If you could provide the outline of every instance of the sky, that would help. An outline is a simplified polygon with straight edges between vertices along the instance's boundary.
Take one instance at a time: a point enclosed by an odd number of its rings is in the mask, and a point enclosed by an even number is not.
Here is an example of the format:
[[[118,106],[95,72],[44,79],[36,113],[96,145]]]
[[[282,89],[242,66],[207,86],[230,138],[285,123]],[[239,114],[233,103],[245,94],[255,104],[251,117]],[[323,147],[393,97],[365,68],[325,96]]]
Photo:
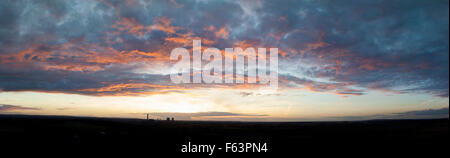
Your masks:
[[[300,121],[437,118],[448,117],[449,93],[449,0],[443,0],[285,0],[281,1],[263,0],[166,0],[74,0],[62,1],[2,0],[0,4],[0,114],[64,115],[77,116],[145,118],[147,113],[155,120],[170,117],[180,120],[259,121]],[[242,83],[223,84],[191,83],[174,84],[170,78],[175,61],[170,60],[171,51],[176,48],[186,48],[192,54],[194,40],[202,40],[202,51],[210,47],[218,48],[223,53],[225,48],[278,48],[278,90],[267,90],[262,84]]]

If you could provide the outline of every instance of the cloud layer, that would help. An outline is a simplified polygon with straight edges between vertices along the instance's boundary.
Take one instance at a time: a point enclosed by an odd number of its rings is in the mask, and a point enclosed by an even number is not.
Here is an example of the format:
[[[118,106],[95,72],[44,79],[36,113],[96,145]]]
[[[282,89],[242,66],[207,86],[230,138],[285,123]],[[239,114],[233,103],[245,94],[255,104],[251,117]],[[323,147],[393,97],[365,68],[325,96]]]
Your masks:
[[[366,120],[387,119],[430,119],[445,118],[449,118],[449,109],[447,108],[442,108],[440,109],[430,109],[414,111],[403,112],[401,113],[383,114],[368,116],[352,116],[334,117],[330,117],[327,119],[336,120]]]
[[[388,91],[396,93],[424,93],[448,98],[449,58],[449,5],[447,0],[428,1],[424,0],[412,1],[395,0],[391,1],[334,1],[330,0],[308,1],[234,1],[230,0],[210,1],[206,0],[186,1],[157,1],[135,0],[120,1],[110,0],[88,1],[0,1],[0,91],[36,91],[70,93],[90,95],[134,95],[176,92],[199,87],[220,87],[216,85],[171,85],[168,75],[168,70],[174,62],[169,62],[169,55],[172,48],[181,47],[192,49],[192,39],[201,39],[204,47],[212,46],[222,50],[228,47],[277,47],[280,51],[280,85],[282,89],[295,88],[320,92],[329,92],[340,95],[363,95],[371,90]],[[245,88],[254,86],[227,85],[224,87]]]
[[[41,110],[40,108],[28,107],[21,106],[15,105],[0,104],[0,112],[16,111],[17,110]]]
[[[149,113],[149,115],[153,118],[160,118],[164,119],[168,117],[170,118],[175,117],[173,118],[182,120],[201,119],[211,119],[218,118],[222,119],[231,118],[262,118],[267,116],[269,115],[259,114],[244,114],[240,113],[222,112],[207,112],[187,113],[176,113],[165,112],[161,113]]]

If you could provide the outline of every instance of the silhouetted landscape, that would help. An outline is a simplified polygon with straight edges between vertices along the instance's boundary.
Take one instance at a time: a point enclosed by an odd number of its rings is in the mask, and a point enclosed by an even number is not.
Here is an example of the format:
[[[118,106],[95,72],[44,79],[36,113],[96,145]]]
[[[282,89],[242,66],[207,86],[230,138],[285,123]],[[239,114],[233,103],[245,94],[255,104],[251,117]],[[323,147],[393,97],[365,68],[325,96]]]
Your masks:
[[[256,156],[272,156],[289,153],[301,155],[306,153],[319,155],[326,154],[338,154],[342,155],[355,154],[355,151],[382,155],[387,153],[396,154],[405,154],[424,153],[435,154],[444,153],[448,143],[448,119],[412,120],[382,120],[339,122],[221,122],[199,121],[177,121],[109,118],[49,116],[12,115],[0,115],[0,138],[3,144],[8,144],[8,148],[31,149],[50,152],[54,150],[79,153],[85,151],[93,151],[97,152],[108,151],[108,154],[120,153],[135,154],[139,153],[150,154],[160,153],[168,155],[195,156],[212,157],[205,153],[180,153],[181,145],[190,142],[200,144],[212,144],[224,146],[225,142],[266,142],[269,149],[267,153],[227,153],[220,151],[215,152],[213,157],[228,155],[243,156],[247,155]]]
[[[97,157],[154,158],[216,157],[235,158],[239,157],[304,158],[392,157],[397,158],[421,157],[428,158],[448,157],[449,139],[449,0],[0,0],[0,158],[19,157],[24,153],[28,157]]]

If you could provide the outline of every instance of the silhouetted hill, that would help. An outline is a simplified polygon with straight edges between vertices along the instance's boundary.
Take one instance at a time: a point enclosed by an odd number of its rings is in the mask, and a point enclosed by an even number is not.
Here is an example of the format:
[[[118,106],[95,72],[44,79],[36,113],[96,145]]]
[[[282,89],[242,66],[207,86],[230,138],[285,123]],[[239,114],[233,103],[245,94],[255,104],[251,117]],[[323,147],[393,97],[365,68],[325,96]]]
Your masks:
[[[267,143],[269,153],[225,153],[225,151],[215,151],[213,157],[234,156],[275,156],[288,153],[297,155],[310,154],[318,155],[329,154],[343,155],[364,152],[372,155],[395,154],[399,155],[421,153],[433,154],[446,153],[445,150],[448,146],[448,119],[418,120],[381,120],[342,122],[220,122],[198,121],[162,121],[135,119],[53,116],[7,115],[0,115],[0,139],[2,144],[6,144],[7,148],[3,148],[7,153],[9,148],[19,149],[27,151],[56,151],[70,153],[83,153],[87,151],[112,154],[119,153],[133,154],[140,153],[153,155],[158,153],[170,156],[176,155],[180,156],[211,157],[206,153],[181,153],[181,145],[190,142],[194,144],[213,144],[224,148],[226,142],[234,142]]]

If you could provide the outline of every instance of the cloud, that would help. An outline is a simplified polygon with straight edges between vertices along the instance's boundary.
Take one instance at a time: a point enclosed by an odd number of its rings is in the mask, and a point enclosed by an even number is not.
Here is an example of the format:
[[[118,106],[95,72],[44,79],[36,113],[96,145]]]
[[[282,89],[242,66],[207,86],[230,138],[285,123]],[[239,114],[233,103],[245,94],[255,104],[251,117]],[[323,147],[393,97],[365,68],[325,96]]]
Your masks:
[[[447,108],[443,108],[439,109],[429,109],[413,111],[404,112],[387,114],[382,114],[367,116],[352,116],[334,117],[330,117],[327,119],[338,120],[366,120],[387,119],[431,119],[444,118],[448,118],[449,116],[449,109]]]
[[[411,111],[407,112],[393,114],[396,115],[398,116],[396,117],[409,118],[448,118],[449,116],[449,108],[443,108],[439,109],[431,109],[415,111]]]
[[[287,74],[281,74],[280,76],[279,74],[280,86],[283,88],[293,88],[302,89],[314,92],[330,93],[338,95],[349,96],[351,95],[356,96],[363,95],[365,94],[367,90],[362,88],[356,89],[351,87],[356,85],[351,83],[335,82],[331,82],[317,81],[309,79],[303,78],[298,77]]]
[[[62,108],[57,108],[57,110],[62,111],[69,110],[73,110],[75,108],[64,107]]]
[[[149,113],[151,116],[159,118],[173,117],[176,119],[181,120],[200,119],[208,119],[220,117],[221,118],[243,117],[264,117],[269,115],[259,114],[244,114],[240,113],[224,112],[207,112],[187,113],[176,113],[164,112],[162,113]]]
[[[239,94],[243,97],[245,97],[253,95],[253,93],[251,92],[240,92]]]
[[[330,0],[318,1],[299,1],[291,0],[281,1],[259,0],[254,2],[221,0],[217,1],[187,1],[183,0],[169,1],[115,1],[111,0],[85,1],[19,1],[0,1],[0,79],[0,88],[4,91],[36,91],[70,93],[89,95],[130,95],[164,93],[177,91],[181,88],[197,88],[189,85],[176,86],[168,84],[167,75],[171,64],[168,59],[171,49],[178,47],[192,48],[192,39],[201,39],[204,47],[213,46],[222,49],[229,47],[278,47],[280,53],[279,70],[285,89],[292,88],[343,95],[363,95],[372,90],[400,93],[417,93],[448,97],[449,60],[449,5],[447,0],[438,0],[431,2],[425,0],[409,1],[373,1],[367,0],[347,2],[338,2]],[[215,88],[219,86],[200,85],[198,86]]]
[[[209,120],[232,121],[287,121],[291,122],[302,121],[347,121],[370,120],[395,119],[432,119],[449,118],[449,108],[442,108],[440,109],[430,109],[411,111],[395,113],[389,113],[373,115],[361,116],[343,116],[335,117],[313,118],[297,118],[293,117],[289,118],[275,117],[266,117],[269,115],[262,114],[258,115],[250,114],[232,113],[228,112],[210,112],[188,113],[172,113],[168,112],[160,113],[149,113],[153,118],[157,118],[164,119],[168,117],[173,117],[179,120]]]
[[[41,108],[27,107],[14,105],[0,104],[0,112],[14,111],[29,110],[41,110]]]

